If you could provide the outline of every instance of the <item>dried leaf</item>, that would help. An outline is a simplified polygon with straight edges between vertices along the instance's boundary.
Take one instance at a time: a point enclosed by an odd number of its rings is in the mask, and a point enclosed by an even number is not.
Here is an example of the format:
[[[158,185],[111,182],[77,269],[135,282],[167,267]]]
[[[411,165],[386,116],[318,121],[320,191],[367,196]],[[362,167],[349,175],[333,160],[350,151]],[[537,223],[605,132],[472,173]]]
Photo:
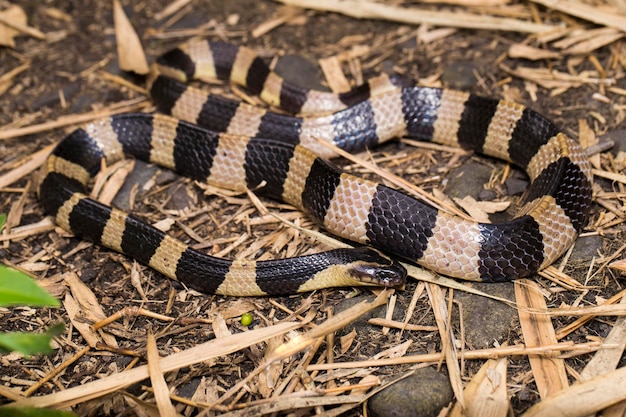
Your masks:
[[[463,393],[467,407],[464,415],[457,403],[449,417],[465,416],[463,417],[504,417],[508,415],[509,405],[508,397],[506,388],[507,382],[507,364],[508,362],[506,358],[487,360],[466,387]]]
[[[119,0],[113,0],[113,6],[114,22],[117,45],[117,49],[119,64],[120,68],[125,71],[131,71],[143,75],[148,73],[149,69],[145,55],[139,38],[123,10]]]
[[[357,335],[357,333],[355,329],[351,329],[353,330],[349,333],[345,335],[340,337],[341,353],[341,354],[345,354],[349,349],[351,347],[354,340]]]
[[[608,265],[610,269],[611,268],[617,270],[624,274],[626,274],[626,259],[622,259],[624,260],[615,261]]]
[[[95,296],[78,277],[75,273],[67,273],[63,277],[70,287],[70,293],[66,294],[63,304],[73,325],[85,339],[90,346],[94,347],[103,340],[109,346],[118,347],[116,339],[112,336],[106,333],[93,331],[93,329],[86,321],[96,322],[105,318],[106,316]]]
[[[273,361],[267,366],[263,368],[259,374],[257,384],[258,389],[263,398],[268,398],[272,396],[276,385],[280,378],[283,368],[284,361]],[[283,336],[279,335],[268,340],[265,349],[265,360],[272,355],[273,351],[281,345],[283,341]]]
[[[8,22],[13,22],[19,25],[25,26],[27,23],[27,18],[26,14],[22,8],[16,5],[12,5],[0,12],[0,19],[4,20]],[[15,43],[14,38],[21,33],[21,32],[0,22],[0,45],[15,48]]]
[[[459,198],[454,198],[454,201],[468,213],[474,220],[485,223],[489,221],[489,214],[506,210],[510,204],[510,202],[477,201],[472,196],[467,196],[461,199]]]

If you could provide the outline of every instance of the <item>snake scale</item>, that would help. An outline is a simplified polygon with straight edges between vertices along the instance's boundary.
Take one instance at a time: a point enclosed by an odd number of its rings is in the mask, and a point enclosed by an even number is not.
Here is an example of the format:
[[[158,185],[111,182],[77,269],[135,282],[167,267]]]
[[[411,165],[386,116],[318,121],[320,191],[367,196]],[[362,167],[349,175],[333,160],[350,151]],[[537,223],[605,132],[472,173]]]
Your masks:
[[[230,295],[288,294],[332,286],[359,285],[399,285],[407,273],[397,262],[375,249],[422,265],[439,273],[466,280],[503,281],[529,276],[552,263],[570,247],[589,218],[592,178],[590,165],[581,147],[542,115],[519,104],[446,89],[396,85],[383,75],[343,95],[310,90],[286,82],[269,68],[251,49],[222,42],[191,41],[159,57],[149,84],[151,98],[164,114],[122,114],[89,123],[63,139],[46,161],[40,188],[40,201],[61,228],[129,256],[201,292]],[[235,190],[253,189],[261,195],[287,202],[301,210],[334,235],[368,246],[329,251],[307,256],[266,261],[227,260],[203,254],[135,217],[97,202],[86,195],[86,186],[102,167],[128,155],[172,169],[185,176]],[[400,191],[345,173],[324,158],[334,156],[314,139],[319,137],[353,153],[401,135],[471,150],[508,161],[523,168],[532,180],[520,210],[512,220],[497,224],[482,224],[449,214]],[[188,84],[189,80],[217,78],[239,84],[274,106],[300,115],[290,116],[207,93]]]

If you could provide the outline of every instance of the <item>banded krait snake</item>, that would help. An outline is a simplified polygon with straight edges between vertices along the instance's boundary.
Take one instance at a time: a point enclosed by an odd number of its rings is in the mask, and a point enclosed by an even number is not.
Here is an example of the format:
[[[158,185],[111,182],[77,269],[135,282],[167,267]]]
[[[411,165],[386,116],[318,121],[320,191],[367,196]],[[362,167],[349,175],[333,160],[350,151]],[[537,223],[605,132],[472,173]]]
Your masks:
[[[394,285],[404,281],[405,269],[373,249],[337,250],[309,256],[268,261],[230,261],[204,255],[136,218],[91,200],[83,194],[88,181],[100,170],[103,157],[108,165],[128,155],[172,169],[185,176],[235,190],[255,189],[261,195],[285,201],[302,210],[331,233],[417,263],[443,274],[467,280],[501,281],[530,276],[555,261],[569,247],[588,220],[591,197],[591,168],[582,148],[541,115],[519,104],[445,89],[395,86],[382,77],[343,96],[308,90],[289,84],[269,69],[250,49],[219,42],[195,41],[181,46],[157,59],[155,75],[150,82],[150,94],[159,108],[174,115],[122,114],[88,124],[66,137],[47,160],[39,194],[43,205],[61,227],[87,239],[126,254],[202,292],[235,295],[283,294],[330,286],[374,284]],[[465,148],[509,161],[525,169],[532,181],[520,211],[510,222],[484,225],[443,212],[402,192],[346,173],[308,149],[328,154],[328,150],[313,139],[319,136],[348,151],[357,151],[399,135]],[[185,84],[186,80],[220,78],[242,85],[272,104],[293,112],[334,111],[320,116],[287,116],[209,94]]]

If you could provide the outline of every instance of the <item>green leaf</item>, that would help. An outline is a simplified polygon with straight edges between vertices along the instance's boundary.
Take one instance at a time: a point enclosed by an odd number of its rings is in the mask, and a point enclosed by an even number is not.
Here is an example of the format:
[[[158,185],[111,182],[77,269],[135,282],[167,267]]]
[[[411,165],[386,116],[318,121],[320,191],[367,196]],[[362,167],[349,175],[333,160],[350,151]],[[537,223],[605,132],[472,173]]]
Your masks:
[[[56,336],[61,335],[64,329],[63,323],[52,326],[43,333],[36,334],[21,332],[16,332],[0,333],[0,352],[8,353],[13,352],[19,352],[27,356],[31,356],[35,354],[45,354],[54,352],[50,345],[51,339]]]
[[[0,407],[0,415],[4,417],[74,417],[77,416],[73,413],[65,411],[44,409],[31,407]]]
[[[6,221],[7,215],[3,213],[4,214],[0,214],[0,231],[1,231]]]
[[[0,306],[28,305],[31,306],[48,306],[57,307],[60,305],[59,301],[37,285],[35,281],[25,274],[13,269],[0,264]]]

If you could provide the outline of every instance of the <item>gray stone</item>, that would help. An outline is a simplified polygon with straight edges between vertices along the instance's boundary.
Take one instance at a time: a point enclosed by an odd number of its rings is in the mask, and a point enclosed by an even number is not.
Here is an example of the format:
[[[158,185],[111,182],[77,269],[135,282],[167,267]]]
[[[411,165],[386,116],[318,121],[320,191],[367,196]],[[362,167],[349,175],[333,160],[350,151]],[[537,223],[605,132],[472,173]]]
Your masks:
[[[393,384],[371,397],[368,403],[368,409],[372,416],[379,417],[434,417],[453,400],[453,392],[448,378],[431,367],[415,370],[415,373]]]
[[[442,82],[449,88],[463,90],[467,90],[476,85],[477,80],[475,74],[477,67],[475,63],[466,61],[467,62],[455,62],[445,68],[441,78]]]
[[[626,129],[615,129],[617,130],[612,130],[605,135],[600,139],[605,140],[609,140],[613,141],[615,145],[613,147],[611,152],[615,155],[621,151],[626,153]]]
[[[576,241],[570,259],[576,262],[589,262],[594,257],[598,257],[599,251],[603,248],[604,240],[603,236],[587,236],[583,237],[579,237]]]
[[[159,168],[153,165],[148,164],[140,160],[135,160],[135,167],[127,177],[122,187],[114,198],[113,203],[114,206],[122,210],[129,210],[130,206],[130,198],[132,189],[136,184],[140,187],[153,177],[153,176]]]
[[[465,341],[472,349],[479,349],[492,347],[495,341],[501,342],[507,338],[511,328],[518,316],[516,310],[502,302],[481,296],[459,291],[455,293],[455,298],[462,305],[462,316],[465,328]],[[471,283],[472,287],[484,293],[514,301],[514,287],[512,283]]]
[[[512,178],[506,178],[505,183],[507,194],[512,196],[522,194],[527,188],[530,182],[526,179]]]
[[[354,329],[359,333],[366,334],[369,332],[377,331],[380,327],[369,324],[368,320],[372,318],[384,318],[386,309],[385,304],[368,312],[346,326],[341,330],[340,334],[349,334]],[[361,295],[350,298],[346,298],[335,306],[335,312],[339,313],[357,304],[365,301],[368,302],[372,302],[375,298],[374,296],[366,295]]]
[[[275,66],[274,71],[289,82],[303,87],[325,91],[329,89],[320,83],[321,73],[317,65],[303,57],[296,55],[284,55],[279,58]]]
[[[469,195],[475,198],[484,190],[483,184],[488,183],[491,175],[492,169],[488,166],[471,160],[466,163],[454,169],[447,175],[448,181],[445,190],[446,194],[452,198],[462,198]]]
[[[479,192],[477,197],[478,201],[493,201],[497,196],[497,192],[491,189],[484,189]]]

